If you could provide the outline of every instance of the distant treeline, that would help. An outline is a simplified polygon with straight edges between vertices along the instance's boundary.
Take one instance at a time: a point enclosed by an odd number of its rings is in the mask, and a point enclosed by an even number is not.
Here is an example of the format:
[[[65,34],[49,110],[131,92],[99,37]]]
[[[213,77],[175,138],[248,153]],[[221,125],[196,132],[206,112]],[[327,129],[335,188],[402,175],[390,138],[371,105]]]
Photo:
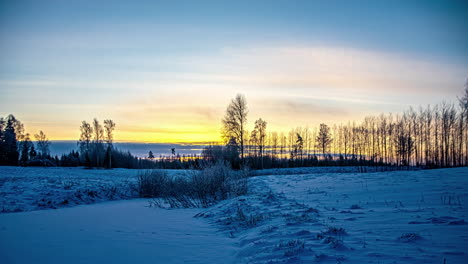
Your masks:
[[[50,156],[50,147],[51,143],[43,131],[39,131],[39,133],[34,135],[37,144],[32,143],[30,134],[24,132],[24,125],[11,114],[5,118],[0,118],[0,165],[19,166],[56,166],[73,167],[77,166],[113,168],[151,168],[155,166],[153,162],[135,157],[129,152],[118,150],[113,147],[113,132],[115,128],[115,123],[111,120],[105,120],[103,127],[96,118],[91,124],[83,121],[80,129],[82,133],[77,145],[78,149],[66,154],[60,156]]]
[[[204,148],[201,155],[183,156],[175,155],[157,160],[157,168],[186,168],[223,160],[229,162],[234,169],[246,166],[254,169],[319,166],[359,166],[363,168],[367,166],[381,166],[387,169],[397,169],[413,167],[432,168],[468,166],[468,83],[467,81],[462,98],[458,98],[458,104],[446,102],[433,106],[420,107],[416,110],[411,108],[400,115],[386,114],[365,117],[361,123],[353,122],[330,126],[322,124],[317,128],[297,127],[288,133],[268,132],[267,122],[260,118],[255,121],[253,130],[249,132],[246,128],[248,111],[246,99],[243,95],[237,95],[228,106],[224,117],[222,134],[225,141],[223,145],[213,144]],[[154,159],[150,151],[149,158]]]
[[[300,127],[293,129],[287,134],[267,131],[267,122],[260,118],[254,122],[254,128],[250,133],[246,130],[248,109],[246,100],[243,95],[237,95],[228,106],[223,121],[223,137],[225,141],[225,146],[213,146],[206,148],[203,152],[203,159],[208,160],[223,159],[230,162],[233,167],[248,166],[252,168],[290,167],[305,166],[390,166],[399,168],[414,166],[428,168],[463,166],[468,165],[468,81],[466,82],[463,96],[458,99],[458,104],[444,102],[434,106],[420,107],[416,110],[412,108],[400,115],[387,114],[366,117],[361,123],[351,122],[330,127],[325,124],[320,124],[319,128],[310,129],[306,127]]]
[[[260,118],[256,120],[252,131],[246,131],[248,110],[244,95],[237,95],[228,106],[222,122],[224,144],[213,144],[205,147],[200,155],[178,155],[175,149],[171,149],[172,156],[155,158],[151,150],[146,158],[137,158],[130,153],[116,149],[113,145],[113,133],[116,124],[111,120],[105,120],[103,127],[96,118],[90,123],[83,121],[80,127],[81,134],[77,144],[77,150],[61,156],[52,157],[49,150],[50,142],[42,131],[35,135],[36,145],[31,141],[29,134],[24,132],[24,125],[12,115],[0,119],[0,165],[25,166],[77,166],[111,168],[141,168],[145,169],[158,168],[175,169],[202,168],[208,163],[214,163],[221,160],[228,162],[235,170],[245,166],[255,169],[313,166],[381,166],[398,168],[414,166],[428,168],[468,166],[468,81],[462,97],[458,99],[458,104],[445,102],[434,106],[420,107],[416,110],[411,108],[400,115],[386,114],[366,117],[361,123],[353,122],[330,126],[322,124],[317,128],[300,127],[293,129],[288,133],[267,131],[267,122]]]
[[[51,143],[44,132],[40,131],[34,135],[35,143],[31,140],[30,134],[25,132],[23,123],[10,114],[6,118],[0,117],[0,166],[40,166],[53,167],[57,166],[70,167],[74,167],[83,166],[89,168],[118,168],[141,169],[166,168],[170,169],[191,168],[193,167],[198,168],[202,166],[202,161],[199,155],[195,155],[188,157],[178,155],[168,158],[162,158],[158,160],[152,159],[145,159],[139,158],[133,155],[128,151],[124,151],[114,148],[113,143],[113,134],[115,127],[115,123],[111,120],[105,120],[103,125],[95,118],[91,124],[84,120],[80,127],[81,134],[77,144],[77,149],[60,156],[50,156],[50,147]]]

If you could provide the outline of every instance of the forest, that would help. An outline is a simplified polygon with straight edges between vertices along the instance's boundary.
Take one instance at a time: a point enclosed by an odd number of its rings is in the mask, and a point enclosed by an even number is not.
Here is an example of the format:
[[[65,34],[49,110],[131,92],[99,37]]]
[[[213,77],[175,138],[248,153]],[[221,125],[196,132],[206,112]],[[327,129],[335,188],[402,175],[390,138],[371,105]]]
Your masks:
[[[315,128],[299,127],[292,129],[288,133],[271,131],[267,131],[267,122],[260,118],[256,120],[254,128],[249,134],[246,130],[248,110],[246,100],[243,95],[238,95],[231,102],[227,109],[223,122],[222,133],[226,146],[210,146],[204,149],[202,156],[204,160],[215,160],[222,156],[231,163],[233,167],[244,165],[257,169],[264,168],[315,166],[380,166],[390,168],[408,168],[412,167],[431,168],[466,166],[468,162],[468,83],[466,83],[463,96],[458,99],[458,104],[446,102],[433,106],[420,107],[416,109],[411,107],[401,114],[383,114],[365,117],[361,122],[350,121],[344,124],[335,124],[331,126],[324,123]]]

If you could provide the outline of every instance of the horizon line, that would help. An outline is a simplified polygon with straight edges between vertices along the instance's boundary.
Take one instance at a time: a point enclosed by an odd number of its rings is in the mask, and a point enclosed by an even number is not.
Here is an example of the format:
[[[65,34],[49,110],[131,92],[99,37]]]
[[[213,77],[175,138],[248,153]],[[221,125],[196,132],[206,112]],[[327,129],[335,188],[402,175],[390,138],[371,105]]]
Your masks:
[[[219,141],[205,141],[185,142],[180,142],[182,141],[174,142],[159,142],[139,141],[123,141],[117,140],[112,143],[120,143],[141,144],[168,144],[189,145],[219,145],[223,143]],[[80,140],[64,139],[49,139],[50,142],[77,142]],[[31,140],[32,142],[36,142],[36,140]]]

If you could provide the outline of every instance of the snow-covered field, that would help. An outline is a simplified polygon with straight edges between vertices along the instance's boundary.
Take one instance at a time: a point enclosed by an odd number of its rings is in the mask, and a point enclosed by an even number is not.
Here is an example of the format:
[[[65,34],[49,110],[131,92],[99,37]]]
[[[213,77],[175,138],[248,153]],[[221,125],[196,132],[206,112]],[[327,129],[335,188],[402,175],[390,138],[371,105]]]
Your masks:
[[[236,249],[232,240],[217,233],[215,228],[204,221],[192,217],[198,210],[191,209],[173,210],[167,210],[156,208],[148,208],[147,200],[132,200],[80,206],[55,210],[44,210],[24,213],[4,214],[0,216],[0,262],[5,264],[12,263],[120,263],[233,263]]]
[[[311,170],[287,171],[275,170],[271,175],[257,176],[249,179],[250,194],[228,200],[206,209],[185,209],[169,210],[151,207],[146,200],[118,201],[51,210],[0,214],[0,259],[5,263],[91,263],[96,262],[129,263],[317,263],[468,263],[468,168],[366,173],[338,173],[327,170]],[[24,210],[42,209],[35,201],[46,197],[59,207],[64,195],[76,195],[76,191],[84,188],[105,190],[112,185],[118,194],[113,199],[133,198],[127,183],[135,181],[136,170],[100,170],[0,167],[0,200],[5,205],[23,206]],[[101,200],[74,199],[65,206],[108,200],[105,191],[98,191]],[[71,185],[71,193],[62,190]],[[64,184],[72,179],[76,184]]]
[[[251,179],[250,184],[255,189],[251,195],[224,202],[205,212],[200,216],[209,218],[229,235],[238,239],[240,247],[239,256],[246,262],[253,263],[286,262],[309,263],[313,262],[338,263],[468,263],[468,207],[468,168],[359,174],[341,173],[260,176]]]
[[[349,173],[372,172],[376,172],[387,171],[391,168],[385,167],[377,167],[365,166],[361,167],[357,166],[350,166],[342,167],[336,166],[334,167],[306,167],[288,168],[284,168],[264,169],[260,170],[252,171],[252,175],[256,176],[269,175],[285,175],[298,174],[333,173]],[[418,169],[412,168],[413,171]]]
[[[106,170],[102,169],[66,168],[22,167],[13,167],[5,166],[0,168],[0,213],[16,212],[46,209],[54,209],[84,204],[88,204],[113,200],[117,200],[137,198],[137,194],[134,185],[136,181],[138,173],[145,170],[119,169]],[[172,175],[181,175],[186,172],[182,170],[166,170]]]

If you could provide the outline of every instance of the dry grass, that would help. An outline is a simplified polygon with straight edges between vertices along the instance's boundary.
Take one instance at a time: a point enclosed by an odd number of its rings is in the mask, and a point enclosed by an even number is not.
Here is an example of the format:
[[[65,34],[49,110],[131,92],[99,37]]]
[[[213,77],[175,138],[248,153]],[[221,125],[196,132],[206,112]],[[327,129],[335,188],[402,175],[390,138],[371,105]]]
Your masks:
[[[187,176],[169,177],[165,171],[157,170],[148,171],[138,176],[138,192],[140,197],[149,198],[162,198],[171,208],[206,207],[212,205],[219,201],[242,195],[247,192],[247,183],[248,171],[244,170],[238,171],[233,171],[227,164],[220,162],[202,169],[203,170],[192,170]],[[153,205],[162,205],[158,202],[154,202]]]

